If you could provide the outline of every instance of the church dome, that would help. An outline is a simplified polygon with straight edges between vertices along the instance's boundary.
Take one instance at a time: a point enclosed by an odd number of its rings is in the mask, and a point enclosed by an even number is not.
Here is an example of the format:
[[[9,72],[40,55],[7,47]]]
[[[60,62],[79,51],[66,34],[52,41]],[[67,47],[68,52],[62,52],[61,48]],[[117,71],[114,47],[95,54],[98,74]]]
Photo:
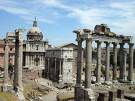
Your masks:
[[[36,18],[33,22],[33,26],[32,27],[28,32],[27,36],[27,40],[32,41],[39,41],[43,39],[43,35],[40,29],[37,25],[37,22]]]

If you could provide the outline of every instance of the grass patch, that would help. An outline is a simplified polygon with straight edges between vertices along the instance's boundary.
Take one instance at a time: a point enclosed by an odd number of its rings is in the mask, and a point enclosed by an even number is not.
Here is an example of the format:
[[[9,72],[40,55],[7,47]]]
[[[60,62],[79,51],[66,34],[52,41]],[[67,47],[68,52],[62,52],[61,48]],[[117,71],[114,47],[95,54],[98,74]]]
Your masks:
[[[5,92],[0,92],[0,101],[18,101],[16,96],[8,92],[4,93]]]

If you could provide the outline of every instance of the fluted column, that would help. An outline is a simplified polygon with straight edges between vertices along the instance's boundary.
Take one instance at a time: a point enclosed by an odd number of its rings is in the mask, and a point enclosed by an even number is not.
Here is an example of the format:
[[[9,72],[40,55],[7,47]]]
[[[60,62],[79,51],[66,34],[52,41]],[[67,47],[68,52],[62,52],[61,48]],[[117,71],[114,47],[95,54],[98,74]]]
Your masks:
[[[117,80],[117,43],[113,43],[113,80]]]
[[[129,65],[128,78],[129,81],[133,81],[133,60],[134,52],[134,48],[133,50],[134,43],[129,43]]]
[[[8,67],[9,63],[8,65],[9,59],[9,54],[8,49],[9,49],[8,45],[8,41],[9,40],[5,39],[5,44],[4,57],[4,78],[3,91],[6,92],[7,92],[8,88],[7,89],[8,83]]]
[[[97,66],[96,71],[96,79],[97,83],[100,83],[101,73],[101,42],[99,41],[97,41],[97,64],[96,68]]]
[[[105,82],[108,83],[109,81],[109,76],[110,64],[110,43],[109,42],[105,42],[106,44],[106,62],[105,75]]]
[[[86,40],[86,61],[85,74],[85,88],[90,88],[91,84],[91,76],[92,62],[92,40],[93,39],[89,38],[87,39]]]
[[[120,81],[123,81],[124,79],[124,70],[123,72],[124,68],[123,70],[124,58],[124,43],[120,43]]]

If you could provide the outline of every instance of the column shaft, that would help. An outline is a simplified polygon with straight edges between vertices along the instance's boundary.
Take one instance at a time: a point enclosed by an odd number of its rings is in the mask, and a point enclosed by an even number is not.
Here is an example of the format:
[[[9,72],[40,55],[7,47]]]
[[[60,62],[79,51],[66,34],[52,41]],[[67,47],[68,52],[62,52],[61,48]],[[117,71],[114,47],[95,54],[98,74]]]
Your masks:
[[[124,71],[123,67],[124,61],[124,43],[120,43],[120,81],[123,81],[124,79],[124,74],[122,73],[124,73],[123,69]]]
[[[22,81],[22,65],[23,51],[23,40],[19,38],[22,38],[20,36],[20,32],[15,32],[16,36],[15,49],[15,61],[14,76],[14,83],[13,81],[14,86],[14,90],[17,91],[20,89],[21,90],[23,90]]]
[[[128,76],[128,80],[131,81],[133,80],[133,61],[134,51],[133,47],[134,45],[135,44],[131,43],[129,45],[129,67]]]
[[[113,43],[113,80],[117,80],[117,44],[115,43]]]
[[[126,63],[127,56],[126,49],[124,52],[124,59],[123,63],[124,61],[123,68],[123,79],[125,82],[126,78],[126,69],[127,61]]]
[[[9,60],[9,56],[8,47],[9,49],[8,44],[8,40],[5,40],[5,45],[4,58],[4,79],[3,90],[5,93],[8,89],[7,90],[8,80],[8,69],[9,63],[8,65]]]
[[[61,62],[62,60],[60,58],[59,63],[59,67],[60,65],[59,70],[59,84],[62,80],[62,73]]]
[[[110,44],[111,43],[106,42],[106,62],[105,75],[105,81],[108,82],[109,80],[109,75],[110,63],[110,46],[109,48]]]
[[[92,65],[92,39],[86,39],[86,61],[85,74],[85,88],[90,88],[91,84],[91,71],[92,67],[91,69]]]
[[[97,41],[97,65],[96,72],[97,70],[96,75],[96,80],[99,84],[100,83],[101,69],[101,42]]]
[[[48,62],[47,66],[48,64],[47,68],[48,66],[47,71],[47,76],[49,79],[50,75],[49,77],[50,73],[49,71],[50,67],[49,66],[50,62],[49,64],[49,59],[48,57],[48,61],[47,64]]]
[[[81,84],[81,76],[82,62],[82,40],[80,40],[82,39],[78,40],[78,48],[77,61],[77,74],[76,79],[76,83],[79,87]]]
[[[54,74],[55,78],[54,76],[56,82],[57,78],[57,62],[56,64],[57,61],[55,57],[55,67],[54,71],[55,69]]]

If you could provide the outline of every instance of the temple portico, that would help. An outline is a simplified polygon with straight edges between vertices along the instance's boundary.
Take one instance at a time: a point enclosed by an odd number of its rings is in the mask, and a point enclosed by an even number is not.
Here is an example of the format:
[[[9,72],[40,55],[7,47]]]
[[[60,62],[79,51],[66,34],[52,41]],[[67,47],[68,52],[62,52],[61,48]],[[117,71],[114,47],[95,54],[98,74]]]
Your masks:
[[[132,82],[133,80],[133,45],[134,45],[131,41],[131,36],[127,36],[117,35],[114,33],[110,31],[110,29],[103,24],[100,25],[104,27],[103,28],[101,27],[100,29],[95,27],[95,29],[94,31],[87,29],[76,30],[73,32],[77,34],[78,49],[77,72],[76,85],[75,90],[75,95],[76,101],[85,101],[83,100],[85,99],[81,100],[79,97],[79,95],[80,94],[76,93],[78,90],[78,86],[82,87],[81,80],[82,59],[81,57],[82,55],[82,42],[85,41],[86,41],[86,57],[85,78],[85,88],[90,89],[91,89],[91,78],[92,60],[92,43],[95,41],[97,45],[97,54],[96,73],[96,82],[100,84],[101,72],[101,48],[102,43],[105,43],[106,55],[105,74],[105,83],[108,84],[112,83],[112,81],[116,81],[117,80],[121,82],[126,81],[126,77],[128,82],[129,81]],[[112,79],[111,81],[110,72],[110,46],[113,45],[113,66]],[[128,78],[126,74],[127,63],[126,58],[127,60],[127,55],[128,55],[124,49],[124,45],[127,43],[129,46],[129,61]],[[119,49],[120,55],[120,65],[119,63],[120,72],[119,79],[117,79],[117,68],[118,64],[117,63],[118,52],[117,48],[119,44],[120,48],[120,51]],[[92,93],[88,95],[92,98]],[[86,101],[88,100],[84,100]],[[92,101],[92,99],[91,100]]]

